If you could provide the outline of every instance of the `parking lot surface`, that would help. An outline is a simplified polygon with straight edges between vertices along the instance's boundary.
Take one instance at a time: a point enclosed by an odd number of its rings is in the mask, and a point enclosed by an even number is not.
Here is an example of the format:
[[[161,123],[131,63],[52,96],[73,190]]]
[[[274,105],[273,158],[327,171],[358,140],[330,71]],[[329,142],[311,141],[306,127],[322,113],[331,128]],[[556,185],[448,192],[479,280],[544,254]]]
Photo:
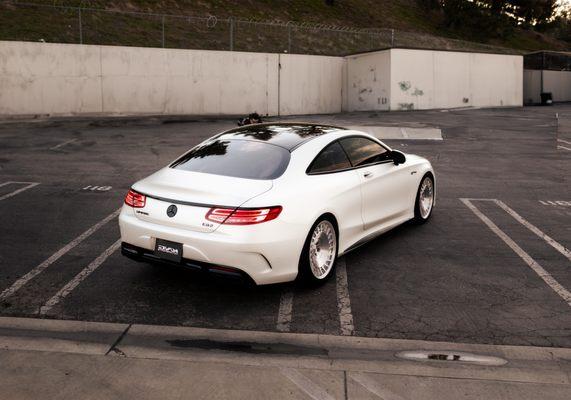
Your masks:
[[[441,129],[443,140],[386,140],[394,148],[426,157],[433,163],[437,176],[437,203],[432,219],[422,227],[405,224],[341,258],[336,276],[317,290],[294,283],[255,288],[201,276],[183,270],[137,263],[122,256],[118,250],[119,233],[116,215],[131,184],[162,167],[195,144],[236,124],[233,120],[137,118],[110,119],[92,118],[33,121],[5,121],[0,127],[0,315],[252,330],[300,332],[493,344],[571,347],[571,152],[564,141],[571,139],[564,127],[566,113],[571,115],[571,106],[385,113],[361,113],[294,118],[348,126],[359,125]]]

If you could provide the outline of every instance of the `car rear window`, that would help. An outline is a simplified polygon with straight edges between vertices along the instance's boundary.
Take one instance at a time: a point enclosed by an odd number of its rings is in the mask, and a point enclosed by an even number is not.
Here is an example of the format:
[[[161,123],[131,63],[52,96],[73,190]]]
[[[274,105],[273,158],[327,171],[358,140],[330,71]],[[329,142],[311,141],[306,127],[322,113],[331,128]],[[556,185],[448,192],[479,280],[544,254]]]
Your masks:
[[[170,165],[171,168],[204,173],[250,179],[269,180],[277,178],[283,174],[289,164],[290,156],[289,151],[282,147],[262,142],[243,140],[214,140],[195,147]]]

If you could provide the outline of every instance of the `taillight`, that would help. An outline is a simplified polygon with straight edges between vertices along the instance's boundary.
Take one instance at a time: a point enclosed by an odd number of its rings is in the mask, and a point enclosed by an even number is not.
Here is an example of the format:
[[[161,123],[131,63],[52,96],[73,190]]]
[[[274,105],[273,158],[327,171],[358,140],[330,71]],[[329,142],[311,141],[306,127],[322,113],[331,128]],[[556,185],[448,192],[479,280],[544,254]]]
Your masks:
[[[207,213],[205,217],[207,220],[221,224],[232,225],[246,225],[262,223],[272,220],[278,217],[282,210],[282,206],[274,206],[276,207],[256,208],[239,208],[235,209],[229,208],[211,208]]]
[[[141,208],[145,207],[146,201],[146,196],[142,194],[136,192],[132,190],[129,190],[125,198],[125,204],[134,208]]]

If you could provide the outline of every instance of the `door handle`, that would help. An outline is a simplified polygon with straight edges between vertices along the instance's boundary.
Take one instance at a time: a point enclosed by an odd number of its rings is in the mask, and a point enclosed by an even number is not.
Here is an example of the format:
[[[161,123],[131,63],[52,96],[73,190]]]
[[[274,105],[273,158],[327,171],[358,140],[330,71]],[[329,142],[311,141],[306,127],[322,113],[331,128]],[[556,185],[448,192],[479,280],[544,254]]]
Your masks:
[[[372,177],[373,175],[373,173],[369,171],[365,171],[363,174],[363,177],[368,178]]]

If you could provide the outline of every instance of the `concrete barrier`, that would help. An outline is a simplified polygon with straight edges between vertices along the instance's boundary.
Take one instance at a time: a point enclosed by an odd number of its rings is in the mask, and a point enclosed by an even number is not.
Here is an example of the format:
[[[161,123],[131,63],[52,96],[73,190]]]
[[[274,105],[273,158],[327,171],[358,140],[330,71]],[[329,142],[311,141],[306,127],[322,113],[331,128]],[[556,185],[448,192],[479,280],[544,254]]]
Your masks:
[[[542,70],[534,70],[524,69],[524,104],[537,104],[541,102],[540,93],[541,95],[542,74]]]
[[[338,113],[342,111],[342,73],[344,65],[344,59],[340,57],[294,55],[280,55],[279,66],[280,64],[279,103],[280,115],[312,114],[329,113]]]
[[[0,115],[154,114],[231,115],[246,114],[253,111],[266,115],[326,114],[344,111],[397,110],[464,107],[469,106],[521,106],[523,98],[523,68],[521,56],[422,50],[394,49],[346,57],[170,49],[0,41]]]
[[[0,46],[0,115],[37,114],[64,115],[87,114],[246,114],[256,110],[259,114],[279,115],[341,112],[341,80],[343,58],[334,57],[217,51],[101,46],[1,41]]]
[[[344,101],[344,109],[350,111],[390,110],[391,88],[391,50],[386,50],[377,52],[352,56],[347,57],[346,76],[344,84],[346,95]]]
[[[404,110],[467,107],[521,106],[523,102],[523,56],[443,51],[402,49],[391,49],[348,57],[346,88],[347,96],[346,107],[347,111],[365,110]]]
[[[101,83],[101,48],[97,46],[84,46],[19,42],[0,42],[0,114],[14,115],[21,114],[77,114],[102,112]]]

